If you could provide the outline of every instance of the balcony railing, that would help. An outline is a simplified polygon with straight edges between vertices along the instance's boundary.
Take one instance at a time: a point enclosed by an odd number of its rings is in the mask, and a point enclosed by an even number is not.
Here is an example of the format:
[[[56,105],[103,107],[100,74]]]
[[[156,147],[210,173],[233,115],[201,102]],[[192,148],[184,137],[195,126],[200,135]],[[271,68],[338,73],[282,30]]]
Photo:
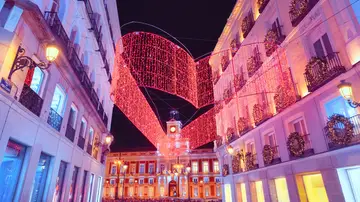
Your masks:
[[[273,157],[272,161],[268,164],[267,163],[267,167],[268,165],[272,165],[276,164],[281,163],[281,160],[280,155],[278,150],[279,146],[273,146],[272,149],[273,153]]]
[[[89,155],[92,155],[92,145],[90,144],[88,144],[86,150]]]
[[[75,72],[83,87],[90,98],[90,99],[104,123],[107,123],[107,117],[104,112],[102,105],[99,101],[99,99],[95,91],[92,87],[92,84],[85,71],[85,69],[74,48],[72,43],[69,38],[56,12],[45,12],[45,19],[53,32],[56,36],[64,51],[63,51],[67,57],[72,68]]]
[[[329,149],[331,150],[338,149],[344,147],[349,146],[360,143],[360,114],[358,114],[354,116],[349,118],[350,121],[353,125],[353,131],[354,133],[352,138],[350,144],[344,144],[342,145],[336,144],[330,140],[330,139],[327,134],[328,134],[328,129],[326,126],[324,129],[324,133],[327,144]],[[346,132],[343,124],[339,123],[334,126],[337,129],[335,129],[339,136],[343,137],[344,136]]]
[[[75,137],[75,129],[69,124],[68,123],[65,135],[71,142],[73,142]]]
[[[312,58],[309,62],[307,66],[304,74],[307,86],[309,92],[313,92],[328,82],[346,71],[345,67],[342,64],[338,55],[338,53],[333,53],[321,59],[319,58]]]
[[[21,95],[20,96],[19,102],[29,110],[35,114],[35,115],[40,116],[40,114],[42,107],[43,103],[43,99],[27,85],[25,84],[24,84]]]
[[[305,17],[312,9],[316,4],[319,0],[306,0],[307,2],[306,9],[300,14],[296,14],[299,12],[300,8],[297,8],[301,6],[299,5],[295,5],[293,12],[297,13],[295,14],[294,15],[290,9],[289,13],[291,22],[293,27],[296,27]]]
[[[51,107],[50,109],[49,116],[47,122],[48,124],[58,131],[60,131],[63,118],[54,110]]]
[[[252,154],[249,154],[253,157],[247,157],[249,156],[245,155],[245,167],[246,171],[254,170],[259,168],[258,161],[257,162],[257,157],[256,153]]]
[[[262,13],[269,2],[271,0],[261,0],[263,1],[259,0],[257,1],[258,3],[259,9],[259,13]]]
[[[80,135],[78,140],[77,145],[82,149],[84,149],[85,142],[85,138],[84,137]]]

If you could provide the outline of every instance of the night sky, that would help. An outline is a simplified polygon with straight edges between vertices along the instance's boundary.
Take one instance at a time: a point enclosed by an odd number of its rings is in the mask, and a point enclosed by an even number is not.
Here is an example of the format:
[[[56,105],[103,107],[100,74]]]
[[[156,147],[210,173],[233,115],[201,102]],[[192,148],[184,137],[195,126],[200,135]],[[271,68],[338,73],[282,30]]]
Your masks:
[[[194,58],[197,58],[212,51],[213,50],[231,12],[236,0],[139,0],[117,0],[120,23],[120,25],[133,21],[138,21],[154,25],[166,31],[176,38],[189,49]],[[168,119],[170,110],[175,109],[179,110],[181,122],[186,125],[213,106],[209,106],[198,110],[188,102],[176,96],[152,89],[141,89],[165,129],[165,123]],[[157,150],[126,117],[115,105],[113,112],[111,131],[115,138],[114,142],[112,146],[112,151],[124,151]],[[132,24],[124,26],[121,30],[123,35],[130,32],[139,31],[143,31],[155,33],[167,38],[181,46],[173,39],[157,29],[141,24]],[[206,147],[212,147],[212,143],[203,146]]]

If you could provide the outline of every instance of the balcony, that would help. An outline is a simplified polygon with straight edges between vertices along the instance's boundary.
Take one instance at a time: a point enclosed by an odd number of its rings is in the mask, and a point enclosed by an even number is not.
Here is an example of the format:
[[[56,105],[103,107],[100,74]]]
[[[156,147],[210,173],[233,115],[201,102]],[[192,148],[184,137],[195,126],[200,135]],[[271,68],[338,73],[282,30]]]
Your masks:
[[[269,29],[265,37],[264,44],[267,58],[268,56],[269,58],[272,54],[274,52],[277,50],[278,46],[279,45],[284,41],[286,37],[281,33],[281,29],[280,26],[276,26],[276,28]]]
[[[41,111],[43,103],[43,99],[27,85],[25,84],[24,84],[21,95],[20,94],[19,102],[29,110],[35,114],[35,115],[40,116]]]
[[[250,11],[247,16],[246,15],[242,21],[241,26],[241,30],[243,34],[243,38],[246,38],[247,36],[248,35],[255,24],[254,17],[252,11]]]
[[[88,144],[86,150],[86,152],[90,155],[92,155],[92,145],[90,144]]]
[[[80,135],[78,140],[77,145],[82,149],[84,149],[85,142],[85,138]]]
[[[237,92],[241,90],[245,85],[246,84],[246,80],[244,78],[244,74],[242,73],[238,74],[236,74],[234,78],[235,91]]]
[[[309,138],[310,134],[301,134],[301,136],[302,136],[305,143],[304,147],[304,151],[302,155],[296,156],[292,155],[290,151],[290,153],[289,158],[290,156],[290,160],[294,160],[296,159],[310,156],[314,154],[314,149],[313,149]]]
[[[256,153],[252,154],[251,152],[247,152],[245,155],[244,160],[245,158],[244,163],[245,161],[245,167],[246,171],[254,170],[259,168],[258,161],[257,162],[257,157]]]
[[[257,0],[257,2],[259,9],[259,13],[262,13],[266,7],[270,0]]]
[[[50,108],[49,116],[47,122],[50,126],[52,126],[55,130],[60,131],[63,118],[54,110]]]
[[[260,52],[259,51],[257,46],[254,50],[254,55],[248,58],[246,65],[247,67],[248,72],[248,76],[249,78],[252,77],[261,66],[264,63],[261,60]]]
[[[74,141],[75,135],[75,129],[69,124],[68,123],[66,130],[65,136],[72,142]]]
[[[337,144],[332,141],[331,140],[329,136],[329,132],[327,127],[324,128],[324,133],[325,137],[329,150],[334,150],[345,147],[354,145],[355,144],[359,144],[360,142],[360,114],[358,114],[354,116],[349,118],[349,120],[353,125],[353,136],[350,143],[348,144]],[[338,137],[344,137],[346,132],[346,131],[343,124],[341,123],[339,123],[334,126],[334,127]]]
[[[338,53],[334,53],[322,58],[313,57],[308,63],[306,67],[304,75],[307,86],[309,92],[313,92],[333,79],[346,71],[345,67],[342,64],[338,55]]]
[[[45,12],[45,19],[50,27],[54,35],[56,36],[59,43],[69,62],[77,77],[81,83],[83,88],[93,104],[99,115],[104,123],[107,123],[107,117],[105,114],[101,103],[100,103],[96,93],[92,86],[91,82],[86,73],[85,69],[70,40],[59,18],[58,17],[56,12]],[[83,0],[86,1],[88,0]]]
[[[281,163],[281,160],[280,155],[278,149],[279,146],[272,146],[271,149],[273,153],[273,157],[271,161],[272,162],[267,163],[265,160],[264,158],[265,167],[266,166],[274,165],[280,163]],[[263,156],[264,154],[264,149],[263,151]]]
[[[317,3],[320,0],[305,0],[305,5],[300,5],[302,4],[301,1],[295,1],[291,2],[291,4],[289,14],[291,22],[293,27],[296,27],[305,17],[312,9]],[[293,3],[294,2],[296,3]]]

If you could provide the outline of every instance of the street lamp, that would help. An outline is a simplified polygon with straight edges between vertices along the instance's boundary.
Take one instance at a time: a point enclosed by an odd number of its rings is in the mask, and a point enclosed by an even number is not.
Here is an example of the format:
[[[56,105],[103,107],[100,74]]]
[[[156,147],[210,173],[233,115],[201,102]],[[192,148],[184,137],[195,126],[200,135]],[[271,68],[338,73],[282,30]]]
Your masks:
[[[234,151],[234,148],[230,145],[228,145],[226,149],[229,154],[232,155],[233,155]]]
[[[110,146],[113,141],[113,136],[110,134],[108,134],[105,138],[105,143]]]
[[[50,67],[51,62],[53,62],[57,57],[59,53],[59,49],[54,45],[53,46],[52,44],[47,46],[46,51],[46,58],[49,62],[47,64],[43,62],[36,63],[33,59],[28,56],[25,56],[25,49],[20,45],[16,53],[16,55],[13,63],[9,73],[8,79],[11,80],[11,78],[14,72],[21,70],[27,67],[30,69],[37,67],[41,69],[46,69]]]
[[[356,108],[360,106],[360,103],[355,101],[353,101],[353,95],[351,83],[344,81],[346,80],[341,80],[341,83],[337,86],[339,90],[340,93],[344,99],[346,99],[351,107]]]
[[[125,179],[126,171],[128,167],[128,165],[126,164],[124,164],[123,167],[124,176],[122,188],[123,188],[122,191],[122,201],[124,201],[124,185]]]

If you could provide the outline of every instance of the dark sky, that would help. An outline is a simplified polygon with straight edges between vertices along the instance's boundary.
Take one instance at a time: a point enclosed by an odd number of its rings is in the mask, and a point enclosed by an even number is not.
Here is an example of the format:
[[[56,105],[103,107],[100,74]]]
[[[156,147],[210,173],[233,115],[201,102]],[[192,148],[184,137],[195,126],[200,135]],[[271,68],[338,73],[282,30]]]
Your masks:
[[[120,23],[120,25],[133,21],[138,21],[151,24],[164,30],[182,42],[190,51],[194,58],[199,57],[213,50],[231,12],[236,0],[117,0]],[[174,108],[180,112],[180,118],[183,124],[187,124],[200,115],[208,110],[211,106],[198,110],[185,100],[169,94],[155,90],[142,88],[142,90],[154,111],[159,117],[164,127],[168,117],[169,111]],[[155,149],[152,145],[137,129],[115,105],[113,114],[111,131],[115,138],[112,151],[144,150]],[[162,32],[152,27],[140,24],[131,24],[124,26],[121,30],[123,35],[130,32],[139,31],[145,31],[159,34],[176,43],[176,41]],[[212,143],[204,146],[207,147],[212,147]]]

